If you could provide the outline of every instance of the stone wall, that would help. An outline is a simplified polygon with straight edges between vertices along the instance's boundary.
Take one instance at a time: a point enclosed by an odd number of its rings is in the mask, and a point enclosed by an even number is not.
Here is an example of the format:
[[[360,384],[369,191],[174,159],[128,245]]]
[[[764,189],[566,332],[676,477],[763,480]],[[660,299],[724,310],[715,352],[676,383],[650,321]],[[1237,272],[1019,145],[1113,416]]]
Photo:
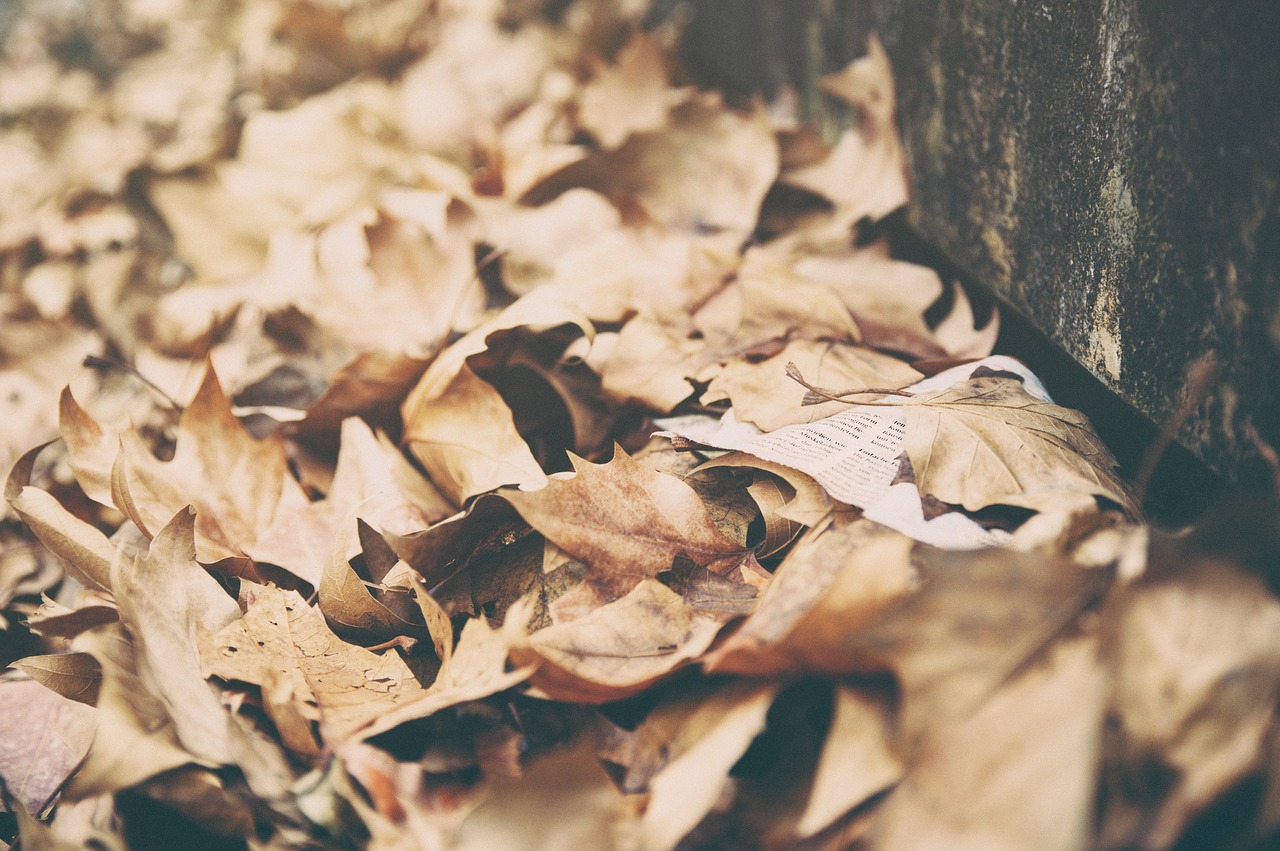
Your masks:
[[[1228,478],[1247,481],[1265,476],[1248,433],[1248,424],[1279,445],[1280,309],[1280,4],[1272,0],[1057,0],[862,0],[694,0],[684,55],[696,75],[735,91],[772,91],[784,81],[796,86],[813,117],[831,129],[849,119],[818,93],[812,82],[862,52],[867,32],[877,31],[893,59],[915,195],[911,223],[975,280],[989,287],[1120,397],[1158,424],[1179,404],[1187,363],[1209,350],[1222,362],[1219,381],[1178,437],[1184,445]]]

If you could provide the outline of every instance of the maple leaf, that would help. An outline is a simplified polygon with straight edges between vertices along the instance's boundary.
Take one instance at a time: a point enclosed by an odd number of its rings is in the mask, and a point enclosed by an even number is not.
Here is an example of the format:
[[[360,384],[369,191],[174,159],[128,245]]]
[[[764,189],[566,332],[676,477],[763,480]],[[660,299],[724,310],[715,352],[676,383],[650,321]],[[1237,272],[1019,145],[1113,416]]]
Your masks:
[[[921,492],[931,494],[942,501],[974,510],[997,503],[1019,504],[1019,497],[1041,490],[1083,490],[1111,499],[1125,507],[1132,503],[1127,489],[1114,472],[1117,463],[1083,414],[1033,397],[1018,379],[993,375],[972,378],[941,391],[915,396],[901,403],[908,424],[905,447]]]
[[[290,472],[282,441],[274,436],[257,441],[248,434],[235,417],[213,370],[208,369],[197,393],[179,421],[177,443],[172,461],[159,461],[137,435],[128,431],[121,436],[121,451],[113,470],[113,500],[144,532],[154,536],[178,511],[189,505],[196,507],[197,554],[206,565],[227,558],[249,558],[279,566],[314,586],[320,579],[330,534],[321,510],[313,506]]]
[[[696,492],[677,478],[649,470],[617,447],[610,463],[594,465],[572,455],[575,474],[568,479],[552,478],[541,491],[507,491],[502,494],[531,525],[560,547],[590,565],[591,577],[618,597],[643,577],[652,577],[669,568],[677,555],[685,554],[702,565],[713,565],[742,554],[742,547],[719,531]]]
[[[737,421],[753,423],[766,433],[791,424],[812,422],[843,410],[847,406],[831,401],[816,405],[803,405],[804,391],[800,386],[787,387],[787,364],[792,363],[807,378],[817,385],[855,389],[900,389],[924,377],[902,361],[869,348],[828,341],[800,339],[790,341],[780,352],[763,360],[739,358],[726,364],[711,382],[700,400],[703,405],[726,399],[731,401]]]
[[[290,685],[289,693],[302,716],[319,719],[323,738],[332,744],[345,740],[380,717],[424,694],[426,690],[418,683],[401,657],[392,650],[382,656],[340,640],[326,626],[322,615],[295,593],[269,587],[253,587],[245,614],[212,637],[201,649],[202,665],[207,673],[229,680],[246,682],[265,687],[282,678]]]
[[[556,624],[526,635],[519,618],[508,618],[505,629],[513,663],[532,667],[532,685],[552,699],[596,703],[628,697],[697,658],[709,647],[727,618],[724,613],[706,614],[688,603],[682,596],[654,579],[642,579],[627,594],[571,622]]]

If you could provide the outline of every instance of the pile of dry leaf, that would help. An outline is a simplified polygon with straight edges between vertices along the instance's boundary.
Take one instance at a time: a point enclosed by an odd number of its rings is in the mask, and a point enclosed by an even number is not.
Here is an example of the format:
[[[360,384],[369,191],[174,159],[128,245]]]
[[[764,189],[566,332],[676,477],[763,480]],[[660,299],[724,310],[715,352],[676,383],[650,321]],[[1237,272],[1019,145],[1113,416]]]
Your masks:
[[[879,45],[823,84],[857,114],[856,128],[826,141],[799,122],[792,101],[734,103],[688,83],[669,57],[680,20],[651,16],[641,0],[563,3],[460,0],[26,0],[0,10],[0,348],[7,505],[0,530],[0,773],[5,785],[0,837],[30,851],[77,848],[429,849],[968,848],[1194,847],[1208,835],[1249,848],[1280,825],[1280,605],[1257,568],[1275,562],[1274,505],[1253,504],[1257,529],[1215,522],[1179,539],[1147,532],[1131,492],[1083,415],[1057,406],[1019,363],[990,355],[997,321],[976,321],[963,291],[931,269],[894,258],[878,222],[908,201],[890,71]]]

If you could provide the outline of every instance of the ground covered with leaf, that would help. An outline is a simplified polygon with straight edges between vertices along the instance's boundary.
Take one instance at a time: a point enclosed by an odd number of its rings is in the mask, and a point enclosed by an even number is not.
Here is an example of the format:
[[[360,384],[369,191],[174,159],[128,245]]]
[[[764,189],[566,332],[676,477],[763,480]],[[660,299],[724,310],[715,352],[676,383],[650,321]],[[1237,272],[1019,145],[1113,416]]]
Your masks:
[[[26,0],[0,10],[0,378],[7,494],[1,533],[0,840],[28,849],[636,849],[759,848],[1008,849],[1268,847],[1280,822],[1280,611],[1275,500],[1239,501],[1177,535],[1155,529],[1084,414],[1061,407],[1023,364],[994,352],[999,317],[976,315],[965,289],[895,252],[890,222],[909,201],[890,68],[880,44],[822,84],[851,113],[853,128],[829,140],[803,124],[796,96],[740,101],[697,87],[671,57],[685,18],[636,0],[554,3],[457,0]]]

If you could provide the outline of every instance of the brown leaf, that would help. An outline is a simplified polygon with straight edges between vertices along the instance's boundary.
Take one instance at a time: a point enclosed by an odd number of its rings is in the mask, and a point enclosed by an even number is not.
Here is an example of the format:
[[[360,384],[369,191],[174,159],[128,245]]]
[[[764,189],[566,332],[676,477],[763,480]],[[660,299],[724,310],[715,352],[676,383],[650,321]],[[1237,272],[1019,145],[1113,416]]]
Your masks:
[[[334,543],[326,562],[318,589],[318,607],[335,633],[346,640],[366,645],[374,645],[402,636],[424,638],[430,636],[423,624],[410,621],[378,600],[350,564],[348,554],[356,537],[353,523],[347,523],[347,528]]]
[[[554,174],[524,197],[526,201],[542,202],[574,186],[586,186],[607,195],[634,199],[655,221],[681,230],[722,229],[745,235],[754,229],[762,200],[778,172],[778,148],[762,107],[751,114],[739,114],[724,108],[717,94],[703,93],[672,110],[670,123],[660,129],[633,135],[616,150],[601,151]]]
[[[910,557],[913,542],[905,536],[866,520],[837,524],[829,520],[806,532],[779,566],[756,611],[712,653],[705,664],[708,671],[736,673],[754,676],[809,670],[840,674],[866,669],[865,661],[852,651],[860,628],[909,592],[916,584],[916,570]]]
[[[77,607],[72,609],[46,598],[38,609],[27,617],[26,626],[32,632],[47,638],[71,638],[83,632],[118,620],[118,610],[114,604],[108,605],[101,599],[83,592],[77,601]]]
[[[63,697],[35,681],[0,680],[0,775],[6,790],[30,813],[38,815],[51,803],[57,792],[86,754],[93,739],[97,713],[93,708]]]
[[[848,228],[866,216],[877,220],[907,203],[908,197],[904,155],[894,121],[896,98],[888,56],[880,42],[874,36],[869,38],[867,55],[852,62],[842,71],[823,79],[823,87],[855,108],[858,114],[857,128],[846,131],[824,161],[787,172],[782,177],[783,181],[829,198],[837,206],[831,231],[848,235]]]
[[[890,745],[891,718],[883,702],[844,685],[835,688],[834,713],[814,775],[807,805],[796,826],[799,837],[808,837],[822,830],[875,794],[895,784],[903,775],[903,766]]]
[[[631,808],[598,763],[589,747],[579,745],[547,754],[533,761],[522,778],[497,782],[487,799],[468,816],[458,829],[453,847],[461,851],[488,851],[517,847],[531,851],[557,851],[568,848],[588,848],[612,851],[633,847],[622,825],[632,814]],[[517,825],[519,836],[513,836],[512,828]]]
[[[1081,490],[1107,497],[1127,507],[1132,502],[1126,487],[1115,475],[1116,462],[1082,413],[1032,397],[1018,379],[999,376],[971,378],[944,390],[923,394],[904,401],[901,408],[907,419],[906,450],[921,492],[973,511],[995,503],[1019,504],[1019,497],[1041,490]]]
[[[512,491],[502,494],[528,522],[558,546],[590,565],[593,579],[614,589],[619,596],[639,581],[669,568],[676,555],[685,554],[701,565],[711,565],[741,552],[741,547],[724,535],[715,525],[696,493],[679,479],[645,468],[618,447],[611,462],[596,465],[572,456],[575,474],[567,479],[552,478],[541,491]]]
[[[727,707],[721,705],[700,738],[663,767],[650,781],[651,796],[640,825],[649,848],[672,848],[707,815],[718,802],[729,779],[729,772],[765,727],[766,715],[776,694],[776,686],[764,686],[751,690]]]
[[[326,494],[324,506],[335,529],[358,518],[383,532],[403,535],[422,529],[453,512],[451,507],[430,482],[422,477],[383,434],[376,433],[363,421],[355,417],[342,421],[341,441],[334,478]]]
[[[15,661],[12,666],[43,686],[61,697],[91,706],[96,705],[102,676],[100,667],[90,654],[79,652],[31,656]]]
[[[913,555],[923,575],[918,589],[863,629],[847,634],[841,641],[847,652],[894,671],[903,691],[903,707],[900,725],[907,754],[927,731],[969,715],[1049,644],[1074,628],[1083,612],[1097,603],[1112,583],[1111,570],[1081,568],[1045,552],[1022,553],[998,549],[968,552],[942,550],[918,544]]]
[[[704,463],[697,469],[712,469],[718,467],[745,467],[760,471],[767,479],[757,475],[753,480],[753,498],[766,481],[776,478],[790,495],[779,504],[770,496],[767,508],[762,499],[756,500],[768,524],[790,523],[802,526],[814,526],[836,507],[823,488],[810,476],[796,469],[743,452],[732,451]]]
[[[1097,660],[1097,638],[1085,637],[1061,642],[1005,685],[968,718],[936,730],[918,754],[904,780],[891,795],[879,819],[874,846],[878,849],[953,848],[960,849],[1075,849],[1089,846],[1096,763],[1105,697],[1105,675]]]
[[[227,627],[241,616],[238,606],[196,560],[195,515],[185,507],[155,537],[146,553],[130,564],[119,563],[112,570],[112,587],[120,608],[120,620],[132,638],[137,674],[146,690],[164,702],[179,744],[190,753],[210,763],[228,763],[227,716],[216,695],[201,674],[199,639]]]
[[[636,33],[619,52],[615,64],[601,69],[581,91],[578,118],[582,127],[592,133],[604,149],[615,149],[634,133],[660,130],[667,120],[669,111],[690,97],[691,91],[686,88],[671,88],[664,55],[658,43],[646,33]]]
[[[643,579],[626,595],[568,623],[557,624],[526,635],[517,618],[508,618],[504,631],[509,641],[511,662],[523,666],[535,666],[531,683],[553,700],[595,703],[624,698],[641,690],[701,655],[710,646],[726,617],[722,615],[711,616],[697,611],[675,592],[653,579]]]
[[[731,402],[738,422],[751,422],[766,433],[791,424],[812,422],[845,409],[847,405],[832,401],[816,405],[804,405],[805,389],[787,377],[786,365],[792,362],[805,378],[814,385],[852,390],[875,388],[882,389],[899,389],[920,380],[924,376],[903,362],[866,347],[816,340],[803,339],[789,341],[781,352],[763,360],[735,359],[721,369],[700,399],[703,405],[726,399]]]
[[[255,441],[238,422],[214,372],[208,369],[196,397],[184,411],[178,427],[177,447],[172,461],[159,461],[136,434],[124,433],[113,482],[117,504],[146,534],[153,536],[179,511],[189,504],[196,508],[197,557],[206,565],[227,558],[247,557],[282,567],[312,585],[318,584],[330,535],[321,510],[312,505],[289,470],[283,446],[278,436]]]
[[[548,288],[524,297],[447,348],[435,360],[401,407],[405,425],[404,443],[426,469],[434,484],[459,506],[468,498],[503,485],[543,480],[542,470],[518,432],[507,404],[492,386],[475,375],[467,359],[486,351],[488,337],[496,332],[524,327],[534,333],[575,325],[588,337],[593,330],[588,320]]]
[[[1275,698],[1280,689],[1280,604],[1258,578],[1225,561],[1211,557],[1180,555],[1172,573],[1158,569],[1119,599],[1109,641],[1114,673],[1111,709],[1120,724],[1123,745],[1116,752],[1122,777],[1136,777],[1152,770],[1152,760],[1174,770],[1171,788],[1160,789],[1158,801],[1140,797],[1130,803],[1143,813],[1127,830],[1121,818],[1104,833],[1110,847],[1166,847],[1175,841],[1191,819],[1255,766],[1260,749],[1274,722]],[[1123,798],[1127,790],[1141,791],[1143,783],[1133,781],[1114,790]]]
[[[64,799],[79,800],[124,789],[195,760],[179,743],[176,730],[162,699],[147,688],[139,674],[135,649],[123,625],[116,623],[83,634],[76,639],[72,648],[92,655],[101,668],[102,679],[97,702],[98,727],[88,755],[64,792]]]
[[[826,285],[836,293],[857,322],[866,345],[919,357],[936,357],[949,352],[925,321],[925,313],[944,293],[943,283],[936,271],[928,267],[891,258],[888,240],[881,239],[864,246],[850,247],[846,244],[819,248],[799,241],[783,260],[803,279]],[[781,252],[789,243],[782,241],[770,250]]]
[[[96,528],[70,513],[48,492],[29,485],[36,460],[48,443],[29,450],[14,465],[6,481],[5,494],[7,502],[43,544],[60,559],[70,575],[87,587],[102,591],[109,591],[111,565],[121,556],[104,535]]]
[[[473,701],[504,691],[527,680],[534,669],[526,665],[507,669],[508,643],[502,632],[490,628],[483,618],[473,618],[466,623],[450,658],[429,690],[412,701],[383,714],[362,733],[363,738],[368,739],[393,729],[403,723],[427,717],[446,708]],[[508,619],[508,624],[517,622],[520,618]]]
[[[296,593],[268,587],[250,588],[245,616],[217,634],[202,648],[201,659],[205,672],[229,680],[237,680],[263,686],[271,676],[284,676],[291,684],[295,701],[317,707],[323,739],[331,745],[347,739],[369,724],[426,693],[395,650],[381,656],[340,640],[328,629],[321,614],[310,607]]]

